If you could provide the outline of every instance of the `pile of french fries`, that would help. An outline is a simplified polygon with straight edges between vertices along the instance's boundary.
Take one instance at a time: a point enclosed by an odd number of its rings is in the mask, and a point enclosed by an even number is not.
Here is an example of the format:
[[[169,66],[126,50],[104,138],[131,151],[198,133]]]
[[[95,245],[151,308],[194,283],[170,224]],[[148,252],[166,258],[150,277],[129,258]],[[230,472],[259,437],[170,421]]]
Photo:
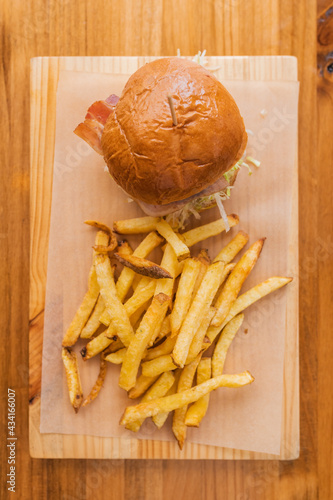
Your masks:
[[[289,283],[293,278],[272,277],[239,295],[242,286],[258,259],[264,244],[264,238],[254,242],[235,264],[234,259],[247,243],[250,237],[240,230],[212,261],[206,250],[202,250],[195,256],[191,256],[190,248],[199,242],[224,233],[225,227],[222,219],[179,234],[162,218],[144,217],[115,222],[113,229],[95,221],[85,221],[98,229],[93,250],[93,263],[89,275],[88,290],[62,341],[62,354],[71,404],[76,412],[93,401],[99,393],[104,383],[108,363],[120,364],[119,386],[128,392],[130,399],[142,398],[140,403],[126,408],[119,423],[136,433],[148,416],[160,430],[169,415],[173,410],[172,429],[181,450],[185,442],[187,426],[198,427],[208,409],[210,392],[220,387],[241,387],[253,382],[254,378],[248,371],[236,374],[224,374],[223,370],[228,349],[244,319],[243,311],[259,299]],[[76,355],[72,348],[80,338],[89,340],[81,352],[84,361],[100,355],[100,373],[89,395],[84,400]],[[118,241],[116,235],[142,234],[146,235],[134,251],[126,240]],[[160,265],[148,259],[150,252],[161,246],[163,253]],[[240,223],[237,215],[228,215],[230,228]],[[115,260],[123,266],[118,278],[115,278]],[[210,347],[211,356],[203,356]]]

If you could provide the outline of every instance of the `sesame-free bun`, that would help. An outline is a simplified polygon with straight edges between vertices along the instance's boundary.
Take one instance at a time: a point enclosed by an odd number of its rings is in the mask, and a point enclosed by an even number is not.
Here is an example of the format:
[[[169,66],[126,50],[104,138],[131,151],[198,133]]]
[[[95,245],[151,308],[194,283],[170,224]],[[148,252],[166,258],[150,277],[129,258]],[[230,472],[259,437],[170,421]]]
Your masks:
[[[242,156],[247,140],[244,124],[238,108],[233,98],[220,82],[208,71],[198,64],[181,58],[174,57],[159,59],[144,65],[130,77],[116,106],[106,122],[102,137],[102,148],[105,161],[114,180],[133,198],[147,203],[161,205],[184,199],[201,191],[212,184],[234,165]],[[167,95],[172,95],[178,125],[173,125]]]

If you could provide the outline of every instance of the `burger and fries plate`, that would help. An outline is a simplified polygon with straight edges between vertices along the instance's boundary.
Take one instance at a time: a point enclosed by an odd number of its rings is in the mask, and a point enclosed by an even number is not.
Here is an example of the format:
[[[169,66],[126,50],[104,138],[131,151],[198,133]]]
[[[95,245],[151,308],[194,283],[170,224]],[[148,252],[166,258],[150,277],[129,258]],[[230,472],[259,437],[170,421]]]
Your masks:
[[[113,363],[102,361],[101,380],[107,363],[107,372],[104,386],[95,400],[75,414],[70,405],[61,354],[61,340],[85,294],[97,230],[83,224],[86,219],[99,220],[110,226],[115,222],[145,215],[113,184],[104,168],[103,161],[80,144],[80,140],[71,133],[92,101],[120,91],[109,86],[123,86],[122,72],[127,75],[145,62],[144,58],[82,58],[36,59],[32,65],[32,88],[45,90],[35,92],[32,104],[32,186],[41,188],[41,180],[38,173],[42,167],[51,177],[52,169],[46,160],[50,151],[46,149],[46,157],[42,155],[44,134],[56,138],[51,221],[44,215],[43,236],[50,230],[44,340],[41,428],[38,400],[30,408],[30,446],[32,456],[98,458],[107,457],[140,458],[296,458],[298,453],[297,258],[297,166],[294,161],[297,141],[297,91],[295,61],[291,58],[213,58],[209,63],[222,66],[219,71],[241,109],[247,126],[255,136],[251,144],[262,164],[251,176],[241,170],[230,201],[224,203],[227,213],[237,213],[240,222],[226,236],[217,235],[190,247],[191,256],[197,257],[203,248],[208,248],[211,262],[241,229],[249,235],[249,241],[235,262],[258,240],[267,237],[261,255],[240,293],[273,276],[293,276],[293,283],[244,311],[245,319],[228,351],[223,373],[234,374],[249,370],[256,380],[251,386],[237,389],[219,389],[211,395],[208,410],[198,429],[189,429],[187,440],[181,452],[172,435],[169,421],[157,432],[156,423],[144,423],[136,435],[118,425],[125,408],[134,404],[118,386],[120,367],[115,364],[124,360],[123,353],[107,353]],[[98,358],[79,363],[85,399],[95,383],[100,367]],[[36,133],[37,116],[55,104],[57,73],[59,66],[62,70],[59,81],[56,124],[54,112],[45,129]],[[33,229],[40,223],[37,216],[41,209],[47,210],[50,186],[45,186],[42,202],[33,189],[32,207]],[[118,247],[118,275],[124,263],[147,273],[148,262],[132,259]],[[133,366],[137,364],[136,350],[123,369],[121,384],[127,390],[133,389]],[[193,220],[181,233],[221,218],[215,207],[203,213],[200,221]],[[157,396],[172,390],[173,375],[170,371],[155,388]],[[197,408],[186,414],[187,424],[194,423],[208,402],[201,399]],[[33,231],[32,273],[44,249],[39,247]],[[197,376],[205,385],[210,361],[210,357],[201,361]],[[137,420],[155,414],[150,400],[146,407],[147,413],[124,423],[130,428]],[[179,263],[188,255],[185,236],[179,243]],[[146,235],[126,235],[134,249]],[[99,287],[103,286],[101,276],[105,267],[105,254],[98,254],[100,275]],[[32,299],[43,302],[43,294],[36,294],[36,280],[32,279]],[[256,100],[249,101],[258,92],[267,109],[267,117]],[[162,267],[160,250],[147,257]],[[139,349],[142,357],[147,347],[143,332]],[[156,311],[165,307],[162,299],[151,313],[156,322]],[[65,348],[63,354],[68,367],[73,361]],[[56,446],[50,451],[47,444],[56,435]],[[145,361],[145,370],[154,360],[152,352]],[[176,363],[183,365],[184,353],[180,350]],[[78,88],[82,89],[75,105],[72,100]],[[182,438],[183,424],[178,426],[178,443]],[[88,73],[100,68],[112,74]],[[78,353],[89,341],[80,339]],[[42,101],[47,88],[51,102]],[[213,376],[221,377],[215,361]],[[98,81],[99,92],[93,91],[93,80]],[[75,448],[78,443],[85,443],[80,452]],[[161,235],[166,229],[159,220]],[[73,384],[74,396],[81,393]],[[70,110],[70,116],[64,117],[64,109]],[[172,338],[166,337],[170,349]],[[117,234],[118,242],[125,236]],[[249,93],[241,98],[247,87]],[[86,75],[77,71],[84,68]]]

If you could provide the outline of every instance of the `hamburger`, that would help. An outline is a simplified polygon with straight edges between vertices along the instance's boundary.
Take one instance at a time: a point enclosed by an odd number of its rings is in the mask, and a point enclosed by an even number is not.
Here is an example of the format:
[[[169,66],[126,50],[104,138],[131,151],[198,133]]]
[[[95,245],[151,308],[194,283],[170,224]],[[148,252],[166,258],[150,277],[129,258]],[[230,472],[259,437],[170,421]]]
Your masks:
[[[97,101],[89,108],[84,122],[79,124],[74,132],[89,143],[103,157],[112,178],[148,215],[178,218],[178,224],[182,225],[188,214],[198,212],[217,204],[224,215],[221,200],[228,197],[230,187],[234,184],[247,142],[247,136],[240,112],[232,96],[213,74],[197,63],[177,57],[158,59],[144,65],[129,78],[120,97],[112,95],[104,101]]]

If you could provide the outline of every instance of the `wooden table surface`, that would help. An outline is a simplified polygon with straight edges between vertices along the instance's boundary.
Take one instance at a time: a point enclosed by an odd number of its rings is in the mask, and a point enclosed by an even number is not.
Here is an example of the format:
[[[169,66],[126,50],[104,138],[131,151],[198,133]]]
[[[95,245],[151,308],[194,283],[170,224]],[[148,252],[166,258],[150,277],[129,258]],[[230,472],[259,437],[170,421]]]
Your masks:
[[[166,500],[171,498],[192,499],[298,499],[333,499],[333,405],[332,336],[333,308],[331,303],[333,294],[333,168],[333,120],[333,7],[332,1],[297,0],[180,0],[54,0],[44,1],[2,0],[1,5],[1,99],[0,238],[1,277],[0,281],[1,361],[1,498],[7,498],[8,449],[6,445],[7,429],[7,388],[16,391],[16,495],[23,499],[87,499]],[[193,54],[205,48],[209,55],[294,55],[298,57],[300,82],[299,174],[300,250],[300,312],[301,454],[299,460],[290,462],[266,461],[237,461],[43,460],[30,458],[28,449],[28,407],[29,401],[28,358],[29,242],[29,59],[36,56],[67,55],[174,55],[179,47],[182,54]]]

